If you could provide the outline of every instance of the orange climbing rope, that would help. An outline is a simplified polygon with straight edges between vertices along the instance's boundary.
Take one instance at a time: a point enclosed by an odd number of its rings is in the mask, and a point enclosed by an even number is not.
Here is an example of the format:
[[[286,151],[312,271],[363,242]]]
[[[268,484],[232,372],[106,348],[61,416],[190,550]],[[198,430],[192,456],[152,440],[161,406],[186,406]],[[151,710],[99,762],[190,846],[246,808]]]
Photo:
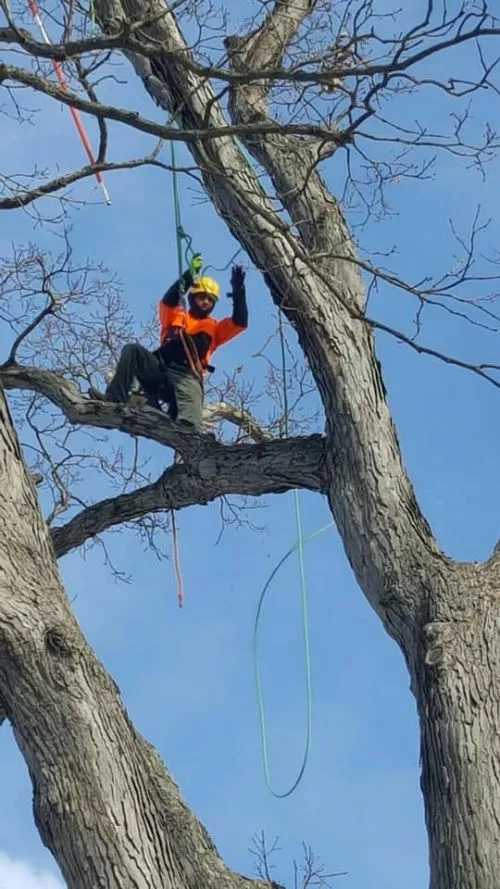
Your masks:
[[[89,139],[78,110],[70,105],[70,110],[74,123],[83,146],[89,160],[92,165],[96,165],[96,159]],[[36,0],[28,0],[28,5],[44,41],[47,45],[51,45],[52,42],[41,18]],[[57,60],[53,59],[52,64],[57,78],[63,90],[68,93],[68,88],[66,80],[61,64]],[[111,205],[111,200],[100,171],[96,171],[95,176],[98,183],[102,190],[105,201],[107,205]]]
[[[175,513],[174,509],[171,510],[172,532],[172,547],[174,558],[174,564],[177,583],[177,597],[179,608],[183,608],[184,598],[184,585],[180,560],[180,551]]]

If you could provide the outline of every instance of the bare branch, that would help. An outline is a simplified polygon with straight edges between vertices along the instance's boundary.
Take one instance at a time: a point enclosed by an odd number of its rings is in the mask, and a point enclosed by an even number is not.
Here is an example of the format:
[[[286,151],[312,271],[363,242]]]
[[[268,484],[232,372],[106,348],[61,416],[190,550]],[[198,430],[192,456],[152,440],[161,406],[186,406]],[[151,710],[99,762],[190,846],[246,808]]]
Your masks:
[[[135,53],[151,60],[161,51],[165,59],[170,58],[187,70],[203,78],[217,79],[235,86],[277,81],[322,86],[330,90],[333,84],[339,86],[347,78],[372,78],[378,75],[386,87],[390,76],[401,76],[427,59],[461,45],[500,36],[500,26],[485,26],[488,16],[481,17],[482,22],[442,40],[432,41],[431,30],[421,32],[421,40],[429,39],[429,44],[417,52],[410,51],[418,42],[411,33],[403,34],[393,41],[387,40],[387,60],[378,62],[369,58],[361,59],[349,42],[342,44],[331,53],[310,54],[304,61],[283,66],[282,61],[284,51],[306,17],[314,10],[315,0],[300,0],[296,3],[279,1],[258,29],[247,38],[231,41],[233,47],[248,47],[250,64],[245,71],[233,70],[220,64],[210,65],[197,63],[187,52],[181,56],[162,47],[145,28],[152,21],[143,19],[133,22],[114,20],[115,29],[110,33],[48,45],[37,41],[28,30],[21,28],[0,28],[0,43],[17,44],[33,56],[63,62],[82,55],[110,50],[121,50]],[[374,34],[354,35],[353,43],[372,41],[380,46],[385,42]],[[333,55],[334,63],[330,62],[329,55]],[[306,70],[316,65],[315,70]]]
[[[47,303],[24,330],[20,332],[13,342],[6,364],[9,365],[15,363],[17,353],[19,348],[22,343],[48,315],[53,314],[57,308],[57,300],[50,286],[50,277],[45,268],[43,257],[39,256],[36,260],[41,269],[42,275],[42,280],[41,291],[48,299]]]
[[[37,186],[26,191],[22,191],[9,198],[0,198],[0,210],[16,209],[26,206],[42,197],[51,195],[82,179],[93,176],[97,173],[133,169],[143,166],[152,166],[171,171],[171,166],[158,160],[154,154],[146,157],[119,162],[100,162],[83,167],[79,170],[58,177],[46,183]],[[189,172],[188,169],[179,168],[181,172]]]
[[[206,446],[203,438],[190,432],[185,432],[171,421],[166,414],[152,408],[136,408],[133,403],[119,404],[92,400],[83,396],[77,386],[52,371],[18,365],[0,366],[0,381],[6,390],[13,389],[29,390],[41,394],[59,408],[71,424],[84,425],[106,429],[118,429],[133,436],[142,436],[172,448],[186,458],[195,454]]]
[[[469,371],[490,383],[497,388],[500,388],[500,364],[486,363],[473,363],[464,361],[440,351],[420,344],[415,339],[394,328],[381,322],[365,317],[363,321],[373,328],[384,332],[407,345],[419,354],[424,354],[437,359],[442,362]]]
[[[296,889],[309,889],[309,887],[319,887],[319,889],[331,889],[331,880],[337,877],[347,875],[347,872],[340,872],[328,873],[325,867],[314,853],[311,847],[303,843],[303,850],[304,860],[302,865],[299,869],[298,863],[294,862],[295,878],[295,883]],[[299,887],[299,873],[301,878]]]
[[[267,431],[266,431],[250,412],[236,407],[223,401],[209,402],[204,408],[204,419],[209,425],[218,420],[224,420],[238,427],[249,437],[257,443],[268,441],[274,437]]]
[[[267,881],[274,887],[278,887],[280,885],[274,881],[271,875],[271,871],[275,867],[270,861],[276,853],[280,851],[278,836],[277,836],[269,847],[263,830],[253,837],[252,844],[249,850],[255,859],[256,865],[256,872],[259,879]]]

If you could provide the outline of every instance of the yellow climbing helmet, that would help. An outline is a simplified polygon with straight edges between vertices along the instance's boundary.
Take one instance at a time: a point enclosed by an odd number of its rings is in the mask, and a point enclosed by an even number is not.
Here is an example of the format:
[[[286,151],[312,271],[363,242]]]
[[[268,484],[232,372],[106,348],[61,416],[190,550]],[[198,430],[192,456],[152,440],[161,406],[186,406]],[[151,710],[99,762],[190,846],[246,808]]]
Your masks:
[[[189,291],[191,295],[199,294],[203,293],[211,297],[215,301],[219,300],[220,290],[220,286],[216,281],[208,277],[202,277],[195,280]]]

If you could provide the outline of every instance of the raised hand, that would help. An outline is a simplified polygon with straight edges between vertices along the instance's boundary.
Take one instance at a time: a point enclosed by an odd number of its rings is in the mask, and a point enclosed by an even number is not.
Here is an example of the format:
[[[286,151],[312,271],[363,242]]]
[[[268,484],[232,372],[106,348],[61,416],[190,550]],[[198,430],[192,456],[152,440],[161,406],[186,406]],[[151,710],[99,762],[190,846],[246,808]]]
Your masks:
[[[231,296],[236,297],[243,295],[245,292],[245,272],[242,265],[235,265],[232,270],[231,279]]]

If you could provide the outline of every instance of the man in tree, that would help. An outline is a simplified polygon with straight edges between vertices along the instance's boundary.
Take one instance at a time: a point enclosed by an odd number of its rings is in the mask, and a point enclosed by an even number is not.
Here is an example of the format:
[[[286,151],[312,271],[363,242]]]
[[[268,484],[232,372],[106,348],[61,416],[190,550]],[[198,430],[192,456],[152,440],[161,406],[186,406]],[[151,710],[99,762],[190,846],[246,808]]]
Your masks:
[[[437,311],[496,334],[496,234],[491,258],[475,246],[485,226],[475,214],[466,240],[455,227],[452,267],[433,269],[436,253],[428,249],[439,205],[434,194],[414,226],[395,232],[412,260],[410,278],[389,260],[395,250],[382,246],[369,225],[370,255],[359,241],[359,225],[366,217],[375,223],[387,213],[386,185],[406,178],[427,180],[439,152],[455,198],[459,158],[482,171],[498,147],[498,135],[483,115],[485,95],[498,96],[500,22],[483,3],[406,4],[395,22],[366,0],[343,3],[284,0],[246,5],[235,37],[228,36],[227,10],[221,10],[216,46],[213,4],[195,3],[200,32],[195,44],[180,32],[181,14],[158,0],[94,0],[102,37],[81,42],[87,16],[70,40],[73,7],[58,29],[65,46],[41,44],[25,33],[24,16],[0,28],[0,44],[16,45],[16,63],[10,48],[0,64],[0,87],[30,89],[93,115],[101,124],[100,163],[47,181],[38,174],[27,191],[25,175],[3,174],[0,207],[20,211],[98,170],[136,166],[137,160],[107,163],[106,119],[161,139],[185,139],[207,196],[255,267],[264,271],[272,299],[294,330],[326,412],[325,435],[295,436],[215,449],[209,456],[153,411],[98,411],[78,391],[97,337],[94,318],[87,337],[80,319],[70,340],[63,308],[73,293],[81,300],[81,269],[74,286],[65,281],[62,302],[52,280],[65,267],[58,258],[51,273],[30,250],[26,266],[39,276],[19,287],[22,252],[3,270],[0,292],[21,296],[21,308],[1,313],[15,336],[0,375],[3,386],[33,395],[25,404],[28,424],[60,494],[45,521],[3,397],[0,393],[0,720],[8,719],[33,781],[35,822],[71,889],[262,889],[263,882],[252,883],[225,867],[207,833],[187,807],[151,745],[136,732],[120,700],[119,691],[81,635],[54,561],[117,525],[231,495],[257,496],[303,487],[326,497],[357,583],[404,657],[420,723],[421,784],[429,833],[430,889],[498,889],[500,866],[500,546],[484,562],[454,560],[443,552],[422,510],[407,471],[375,349],[375,330],[499,387],[497,351],[475,357],[474,337],[464,336],[466,354],[440,352],[441,323],[430,347],[421,336],[422,313]],[[77,499],[61,483],[61,448],[69,438],[49,412],[45,428],[58,447],[50,457],[32,417],[40,397],[66,417],[69,431],[77,424],[113,429],[176,449],[183,459],[182,471],[161,461],[161,475],[147,485],[90,503],[88,484]],[[107,66],[110,47],[120,47],[145,89],[172,122],[167,127],[137,112],[91,99],[100,83],[88,83],[98,45]],[[337,26],[342,45],[363,46],[363,64],[323,68],[331,55],[332,25]],[[44,74],[46,62],[75,57],[75,93],[62,89]],[[416,312],[412,329],[391,326],[386,297],[395,288]],[[54,332],[56,310],[61,324],[60,342],[72,352],[66,359]],[[340,88],[325,100],[322,89],[335,81]],[[184,4],[190,37],[193,4]],[[398,299],[398,319],[411,315]],[[378,300],[366,301],[379,286],[385,288]],[[496,491],[496,464],[488,485]],[[413,184],[408,217],[414,218]],[[60,524],[68,505],[76,510]],[[156,152],[142,160],[157,164]]]
[[[151,352],[138,343],[130,343],[124,346],[114,375],[106,391],[105,400],[121,402],[128,400],[134,379],[138,380],[145,392],[151,405],[158,407],[161,400],[168,403],[170,417],[180,424],[198,429],[202,426],[203,391],[203,375],[214,370],[209,362],[214,351],[244,331],[248,324],[245,284],[245,272],[241,266],[233,266],[230,296],[234,302],[232,316],[219,321],[210,317],[219,297],[220,289],[218,283],[209,277],[200,277],[203,261],[200,254],[196,254],[180,280],[175,281],[160,300],[159,313],[161,328],[161,344],[158,350]],[[88,392],[93,397],[103,397],[92,387]],[[189,309],[184,306],[184,294],[187,294]]]

